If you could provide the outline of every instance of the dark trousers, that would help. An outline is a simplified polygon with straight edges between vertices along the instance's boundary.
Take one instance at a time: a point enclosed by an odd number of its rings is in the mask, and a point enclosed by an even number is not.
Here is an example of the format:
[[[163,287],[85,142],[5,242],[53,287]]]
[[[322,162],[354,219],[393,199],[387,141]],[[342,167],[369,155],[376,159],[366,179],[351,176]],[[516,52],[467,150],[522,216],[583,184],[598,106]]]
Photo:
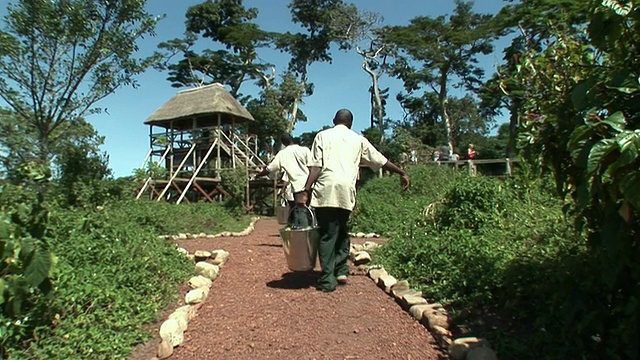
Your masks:
[[[315,211],[320,233],[319,256],[322,274],[318,282],[319,286],[326,289],[334,289],[337,285],[337,276],[348,275],[348,267],[347,260],[349,255],[350,245],[350,239],[347,227],[347,223],[351,212],[344,209],[323,207],[325,208],[316,208]]]

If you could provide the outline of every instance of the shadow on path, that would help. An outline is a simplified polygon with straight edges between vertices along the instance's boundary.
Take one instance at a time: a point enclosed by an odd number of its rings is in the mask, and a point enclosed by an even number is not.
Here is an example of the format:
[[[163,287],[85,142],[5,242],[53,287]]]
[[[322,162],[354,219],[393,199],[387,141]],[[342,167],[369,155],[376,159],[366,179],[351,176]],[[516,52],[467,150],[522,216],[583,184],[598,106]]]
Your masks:
[[[272,288],[287,289],[302,289],[311,287],[315,286],[320,275],[320,273],[316,271],[310,271],[308,272],[295,272],[283,273],[281,280],[274,280],[266,283],[267,286]]]

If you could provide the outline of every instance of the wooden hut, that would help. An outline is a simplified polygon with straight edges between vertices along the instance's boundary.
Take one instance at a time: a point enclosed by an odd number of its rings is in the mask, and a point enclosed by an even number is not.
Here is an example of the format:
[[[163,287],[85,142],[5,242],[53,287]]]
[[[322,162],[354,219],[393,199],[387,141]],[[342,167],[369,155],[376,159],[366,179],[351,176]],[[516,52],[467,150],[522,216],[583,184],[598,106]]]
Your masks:
[[[154,201],[166,200],[178,203],[185,201],[204,200],[212,202],[218,197],[228,195],[221,184],[224,170],[242,166],[248,171],[265,165],[258,155],[257,140],[255,136],[248,135],[242,128],[248,122],[255,121],[252,116],[226,89],[222,84],[215,83],[206,86],[180,91],[145,120],[150,129],[150,147],[143,165],[149,175],[137,194],[137,198],[147,196]]]

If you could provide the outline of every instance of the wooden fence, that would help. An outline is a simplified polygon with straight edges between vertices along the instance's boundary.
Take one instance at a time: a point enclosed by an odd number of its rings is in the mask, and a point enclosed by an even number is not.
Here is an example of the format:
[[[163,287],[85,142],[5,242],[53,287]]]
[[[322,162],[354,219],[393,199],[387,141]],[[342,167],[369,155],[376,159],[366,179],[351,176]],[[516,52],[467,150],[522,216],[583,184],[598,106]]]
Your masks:
[[[500,166],[493,166],[493,171],[485,175],[502,176],[504,175],[509,176],[513,176],[514,167],[519,163],[519,159],[507,158],[502,159],[478,159],[474,160],[442,161],[434,161],[426,163],[440,166],[444,165],[453,167],[456,169],[464,168],[466,166],[470,175],[475,176],[477,175],[479,166],[484,167],[491,165],[495,165],[504,164],[504,172],[495,168],[500,168]]]

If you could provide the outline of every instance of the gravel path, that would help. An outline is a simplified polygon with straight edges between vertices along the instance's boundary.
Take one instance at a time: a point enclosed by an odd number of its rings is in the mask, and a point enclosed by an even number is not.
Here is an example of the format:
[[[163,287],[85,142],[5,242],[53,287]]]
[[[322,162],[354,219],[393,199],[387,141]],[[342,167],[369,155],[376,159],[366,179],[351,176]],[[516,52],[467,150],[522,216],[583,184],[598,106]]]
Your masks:
[[[171,360],[204,359],[441,359],[446,358],[437,350],[434,340],[426,329],[405,312],[392,298],[375,286],[371,280],[353,269],[348,284],[331,293],[318,292],[314,287],[318,273],[293,273],[287,268],[278,233],[279,226],[275,220],[261,220],[256,223],[256,230],[247,237],[183,240],[178,243],[189,251],[223,249],[230,252],[229,261],[221,269],[219,278],[214,281],[210,294],[195,319],[191,320],[182,345],[176,348]],[[155,354],[158,340],[135,349],[129,359],[151,359]]]

